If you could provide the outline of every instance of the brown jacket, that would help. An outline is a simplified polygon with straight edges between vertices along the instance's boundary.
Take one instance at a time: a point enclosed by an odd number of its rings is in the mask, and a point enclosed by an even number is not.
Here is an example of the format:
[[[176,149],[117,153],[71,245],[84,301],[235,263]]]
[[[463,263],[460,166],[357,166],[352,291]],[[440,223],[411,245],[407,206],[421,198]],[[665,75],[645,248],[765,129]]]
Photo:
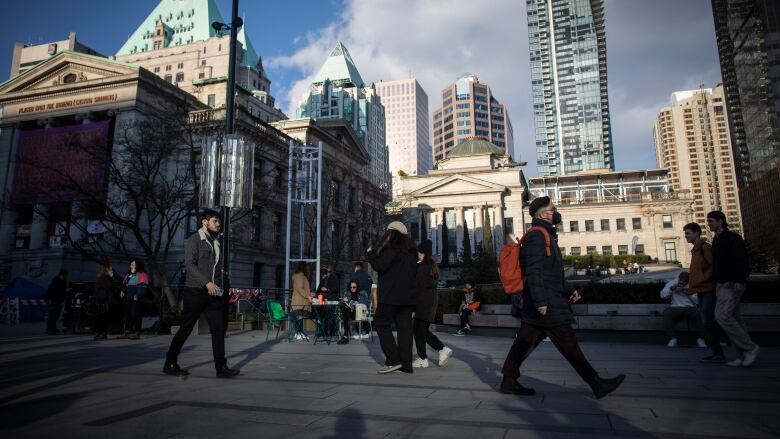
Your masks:
[[[294,311],[302,310],[309,311],[311,310],[311,291],[308,279],[306,277],[304,273],[297,273],[292,276],[293,286],[292,291],[291,306]]]
[[[701,238],[695,242],[691,251],[692,257],[691,256],[689,289],[691,292],[700,293],[711,292],[715,291],[715,283],[712,277],[713,273],[713,263],[712,246],[705,239]]]

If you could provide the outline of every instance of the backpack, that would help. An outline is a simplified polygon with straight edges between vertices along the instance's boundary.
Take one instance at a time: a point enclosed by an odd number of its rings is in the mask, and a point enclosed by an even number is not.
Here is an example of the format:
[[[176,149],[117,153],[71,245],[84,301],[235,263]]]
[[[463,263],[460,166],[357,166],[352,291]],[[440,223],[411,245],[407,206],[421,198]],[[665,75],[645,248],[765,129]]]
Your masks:
[[[515,295],[523,292],[525,285],[525,277],[522,272],[521,256],[521,252],[523,244],[528,235],[533,232],[541,232],[544,237],[546,246],[546,255],[551,257],[551,240],[549,232],[543,227],[535,226],[528,229],[521,238],[516,238],[516,242],[511,242],[505,245],[501,251],[499,257],[499,273],[506,295]]]

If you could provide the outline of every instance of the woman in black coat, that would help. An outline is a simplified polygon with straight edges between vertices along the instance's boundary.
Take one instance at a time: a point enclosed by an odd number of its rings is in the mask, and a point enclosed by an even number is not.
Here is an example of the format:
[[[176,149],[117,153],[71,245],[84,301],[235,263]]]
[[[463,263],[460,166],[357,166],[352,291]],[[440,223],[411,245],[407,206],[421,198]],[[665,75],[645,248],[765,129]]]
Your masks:
[[[414,317],[414,338],[419,358],[413,362],[413,368],[425,368],[429,367],[426,351],[426,343],[439,352],[439,366],[445,366],[452,354],[452,350],[444,345],[429,329],[430,324],[434,321],[438,305],[438,295],[436,291],[436,282],[438,278],[438,266],[432,258],[432,243],[429,239],[421,243],[417,249],[418,260],[415,281],[416,306]]]
[[[95,315],[94,340],[102,340],[107,338],[107,334],[112,314],[109,311],[109,305],[113,304],[113,297],[117,288],[113,278],[113,269],[109,266],[105,265],[100,267],[94,289],[94,298],[95,302],[94,309]]]
[[[408,235],[404,224],[396,221],[389,224],[386,232],[376,248],[371,247],[367,250],[368,258],[373,268],[378,274],[377,286],[378,294],[378,305],[374,318],[374,326],[380,341],[381,346],[386,358],[385,365],[378,373],[388,373],[398,370],[412,374],[412,344],[413,340],[412,317],[415,307],[414,281],[416,270],[416,246]],[[398,338],[397,345],[391,329],[391,323],[395,323]]]

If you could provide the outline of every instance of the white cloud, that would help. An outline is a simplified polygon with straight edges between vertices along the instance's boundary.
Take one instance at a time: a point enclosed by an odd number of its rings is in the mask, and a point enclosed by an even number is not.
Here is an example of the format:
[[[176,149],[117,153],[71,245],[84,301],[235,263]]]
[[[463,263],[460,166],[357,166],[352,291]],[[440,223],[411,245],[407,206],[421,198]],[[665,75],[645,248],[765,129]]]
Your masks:
[[[365,82],[413,77],[419,81],[429,96],[429,109],[433,111],[441,105],[440,91],[464,72],[473,72],[491,87],[497,98],[508,107],[515,134],[515,157],[529,162],[527,175],[536,175],[528,54],[525,2],[520,0],[453,0],[445,2],[437,0],[347,0],[339,19],[301,38],[292,53],[267,60],[270,67],[297,72],[298,81],[282,86],[278,99],[291,116],[314,76],[338,40],[346,44]],[[668,104],[670,94],[677,90],[696,87],[703,82],[709,88],[720,78],[708,0],[697,0],[680,6],[673,0],[663,0],[663,4],[638,1],[606,1],[606,11],[611,117],[617,167],[621,169],[655,167],[651,125],[659,108]],[[671,34],[663,30],[670,20],[667,12],[675,7]]]

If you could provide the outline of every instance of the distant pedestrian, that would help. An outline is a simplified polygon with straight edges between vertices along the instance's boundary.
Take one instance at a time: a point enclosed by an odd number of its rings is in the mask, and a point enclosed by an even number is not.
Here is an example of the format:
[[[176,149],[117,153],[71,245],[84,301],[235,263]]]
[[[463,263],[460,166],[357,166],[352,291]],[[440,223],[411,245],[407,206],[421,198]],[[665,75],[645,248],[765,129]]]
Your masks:
[[[148,290],[149,279],[142,261],[137,259],[131,259],[129,266],[128,271],[123,279],[121,296],[124,300],[125,314],[125,334],[127,338],[136,340],[140,338],[142,322],[142,300]]]
[[[220,264],[220,243],[216,240],[221,224],[220,215],[212,210],[206,210],[199,216],[201,228],[185,241],[185,261],[187,272],[186,286],[184,292],[184,307],[179,330],[174,336],[166,356],[166,360],[163,372],[168,375],[185,376],[190,374],[179,366],[177,361],[183,345],[193,329],[201,314],[205,314],[211,331],[212,349],[217,378],[232,378],[240,373],[238,369],[230,369],[227,364],[224,345],[225,335],[225,326],[223,320],[224,292],[220,285],[222,277],[222,270]]]
[[[291,312],[295,319],[296,330],[295,339],[298,340],[306,338],[303,323],[303,319],[311,316],[312,294],[308,273],[308,264],[303,261],[299,261],[296,266],[292,278],[291,307]]]
[[[474,279],[466,279],[463,291],[460,295],[459,313],[460,319],[460,329],[453,335],[458,336],[464,336],[471,332],[470,317],[480,310],[482,300],[481,293]]]
[[[534,395],[535,391],[518,383],[517,379],[520,375],[520,366],[527,356],[528,352],[540,339],[541,335],[546,334],[558,350],[568,361],[585,382],[589,384],[597,399],[605,396],[617,389],[626,377],[621,374],[612,378],[601,378],[593,368],[582,352],[571,324],[573,318],[571,310],[564,296],[565,287],[563,265],[561,252],[557,244],[557,234],[554,226],[563,220],[549,197],[540,197],[531,202],[529,210],[533,226],[544,228],[550,239],[550,252],[548,256],[545,234],[539,231],[532,232],[525,240],[521,252],[521,263],[526,280],[521,315],[522,324],[502,368],[503,379],[499,389],[503,393],[522,395]]]
[[[712,354],[701,359],[704,362],[721,363],[725,362],[725,356],[719,338],[719,327],[715,320],[716,295],[715,290],[715,283],[713,279],[713,259],[712,246],[701,236],[702,230],[698,223],[689,223],[684,226],[683,230],[686,241],[693,246],[691,250],[690,277],[687,291],[691,294],[696,294],[699,311],[699,317],[704,335],[704,339]]]
[[[416,246],[408,234],[406,226],[402,222],[394,221],[389,224],[386,232],[376,247],[369,247],[367,254],[372,267],[378,274],[377,288],[378,304],[374,318],[374,327],[379,338],[381,347],[386,358],[385,365],[378,373],[387,373],[399,370],[408,373],[413,373],[412,360],[412,346],[413,342],[412,315],[415,306],[414,283],[416,268]],[[394,338],[391,327],[392,322],[396,325],[398,341]]]
[[[432,244],[431,240],[425,240],[417,247],[417,272],[415,278],[415,286],[416,302],[414,318],[414,336],[418,357],[413,363],[414,368],[425,368],[430,367],[426,351],[426,345],[430,346],[439,353],[439,366],[445,366],[451,357],[453,352],[449,347],[444,346],[437,336],[430,331],[430,324],[434,321],[438,305],[438,295],[436,291],[436,285],[439,275],[438,267],[432,256]]]
[[[94,332],[94,340],[101,340],[107,339],[107,335],[111,320],[114,315],[110,312],[109,304],[115,300],[111,297],[116,295],[116,291],[118,286],[114,279],[114,274],[112,268],[108,265],[104,263],[99,269],[94,289],[94,296],[93,313],[95,317]]]
[[[730,339],[736,348],[737,358],[727,364],[731,366],[751,367],[755,362],[761,348],[751,340],[746,324],[741,314],[740,303],[750,272],[747,250],[743,238],[738,234],[730,230],[725,215],[720,211],[713,211],[707,214],[707,224],[709,228],[715,235],[713,242],[713,278],[716,283],[716,292],[717,300],[715,311],[716,320]]]
[[[327,266],[322,268],[321,279],[314,296],[322,295],[326,301],[338,301],[340,296],[339,291],[339,282],[336,276],[334,275],[331,267]]]
[[[358,261],[354,263],[353,268],[353,272],[349,280],[351,281],[355,280],[358,284],[358,292],[360,293],[365,292],[367,297],[370,293],[371,289],[372,281],[371,277],[365,271],[363,262]]]
[[[68,274],[68,270],[62,269],[49,285],[46,294],[46,299],[50,304],[50,308],[47,319],[46,334],[53,335],[60,333],[57,327],[57,322],[60,317],[64,303],[68,293],[68,284],[67,280]]]

